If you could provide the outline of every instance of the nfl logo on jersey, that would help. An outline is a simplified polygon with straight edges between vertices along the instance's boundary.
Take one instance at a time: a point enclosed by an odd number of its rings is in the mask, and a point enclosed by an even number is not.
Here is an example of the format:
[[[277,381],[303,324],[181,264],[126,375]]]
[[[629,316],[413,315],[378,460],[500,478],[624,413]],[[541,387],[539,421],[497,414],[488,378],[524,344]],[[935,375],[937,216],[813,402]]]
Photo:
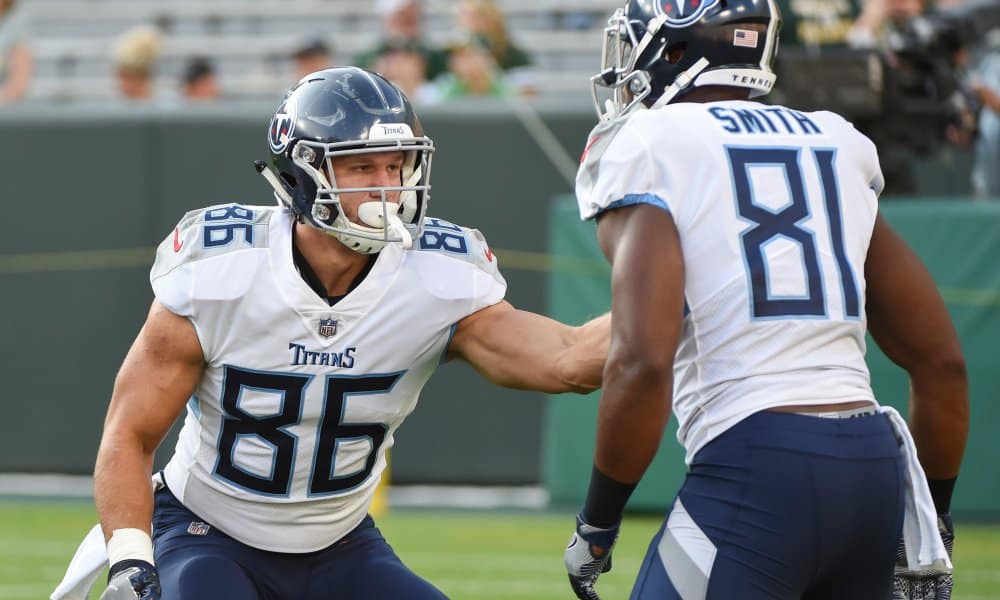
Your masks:
[[[321,319],[319,323],[318,333],[323,336],[329,338],[336,334],[338,320],[330,319]]]

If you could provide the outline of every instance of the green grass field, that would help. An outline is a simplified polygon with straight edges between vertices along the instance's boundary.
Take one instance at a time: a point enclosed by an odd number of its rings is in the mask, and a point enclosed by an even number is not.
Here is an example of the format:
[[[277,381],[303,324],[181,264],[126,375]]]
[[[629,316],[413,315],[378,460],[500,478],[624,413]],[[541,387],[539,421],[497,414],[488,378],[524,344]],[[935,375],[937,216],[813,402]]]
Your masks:
[[[572,597],[562,567],[562,551],[573,521],[572,514],[395,510],[378,521],[381,529],[406,564],[457,600],[547,600]],[[36,600],[47,598],[60,579],[77,545],[96,520],[92,505],[85,502],[45,502],[38,504],[8,501],[0,503],[0,597],[4,600]],[[956,540],[956,589],[953,600],[992,600],[1000,598],[1000,525],[975,525],[958,522]],[[615,569],[601,578],[598,588],[606,600],[626,598],[650,537],[659,525],[659,517],[627,517],[615,556]]]

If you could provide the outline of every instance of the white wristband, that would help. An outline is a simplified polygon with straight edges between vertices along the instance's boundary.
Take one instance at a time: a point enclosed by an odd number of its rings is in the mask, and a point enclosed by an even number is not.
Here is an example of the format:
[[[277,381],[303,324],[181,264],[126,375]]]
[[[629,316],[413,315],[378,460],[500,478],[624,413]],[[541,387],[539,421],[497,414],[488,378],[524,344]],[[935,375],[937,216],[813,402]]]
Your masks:
[[[110,566],[120,561],[130,559],[141,560],[153,565],[154,563],[152,542],[149,535],[138,528],[114,529],[112,535],[107,542],[107,549]]]

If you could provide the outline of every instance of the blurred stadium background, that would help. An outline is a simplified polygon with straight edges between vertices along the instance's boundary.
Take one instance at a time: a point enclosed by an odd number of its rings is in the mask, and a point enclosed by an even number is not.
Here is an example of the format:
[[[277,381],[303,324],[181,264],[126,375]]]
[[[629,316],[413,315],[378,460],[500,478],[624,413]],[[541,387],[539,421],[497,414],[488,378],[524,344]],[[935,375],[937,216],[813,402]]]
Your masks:
[[[5,200],[6,226],[0,240],[0,373],[5,383],[0,468],[0,527],[0,598],[37,598],[49,591],[91,520],[89,479],[114,374],[152,299],[147,279],[154,248],[188,209],[225,202],[270,204],[272,195],[250,164],[263,156],[266,124],[284,89],[295,80],[293,55],[304,45],[321,39],[341,65],[376,43],[382,26],[374,3],[344,0],[19,0],[21,24],[35,56],[32,82],[18,102],[0,105],[0,194]],[[779,60],[779,85],[770,100],[805,109],[827,108],[844,113],[879,142],[891,182],[882,210],[929,265],[945,296],[965,346],[972,384],[973,430],[954,505],[960,532],[958,547],[975,564],[977,585],[955,595],[966,600],[1000,597],[1000,556],[996,529],[982,524],[1000,518],[1000,404],[995,346],[1000,327],[1000,205],[972,195],[973,147],[952,135],[965,110],[935,90],[964,87],[960,68],[949,68],[952,36],[980,56],[999,51],[998,1],[974,3],[974,18],[934,19],[934,37],[907,45],[922,92],[898,84],[882,48],[858,49],[831,42],[808,26],[809,9],[830,31],[845,30],[843,6],[860,13],[861,3],[783,1],[790,27]],[[577,323],[608,308],[607,269],[595,246],[591,226],[577,222],[570,193],[577,157],[594,122],[587,79],[597,69],[604,16],[620,3],[614,0],[498,0],[513,41],[532,57],[532,65],[512,77],[521,93],[417,103],[425,128],[436,144],[431,214],[482,229],[499,257],[515,305]],[[564,593],[559,550],[587,483],[597,396],[553,398],[492,388],[463,365],[445,365],[426,387],[419,407],[399,432],[393,455],[387,534],[403,554],[427,544],[439,522],[470,539],[467,552],[486,561],[493,543],[513,562],[504,576],[482,572],[486,592],[454,587],[456,598],[552,598]],[[117,95],[112,55],[121,35],[138,25],[154,25],[163,36],[154,76],[155,101],[127,103]],[[629,506],[634,513],[662,513],[682,475],[682,454],[670,431],[660,455]],[[221,97],[211,102],[185,103],[177,88],[191,58],[210,56],[220,80]],[[457,44],[456,1],[428,0],[423,3],[425,37],[439,48]],[[906,409],[906,378],[870,343],[873,383],[881,401]],[[640,517],[616,575],[623,595],[657,520]],[[520,574],[546,554],[542,590],[516,592]],[[71,498],[34,513],[15,501],[26,497]],[[13,559],[44,555],[47,571],[29,570]],[[544,541],[532,534],[546,517],[560,523]],[[441,556],[412,566],[432,579]],[[518,511],[468,517],[465,508]],[[975,543],[976,553],[965,549],[964,530]],[[448,509],[453,512],[414,512],[414,507]],[[168,438],[159,461],[173,448]]]

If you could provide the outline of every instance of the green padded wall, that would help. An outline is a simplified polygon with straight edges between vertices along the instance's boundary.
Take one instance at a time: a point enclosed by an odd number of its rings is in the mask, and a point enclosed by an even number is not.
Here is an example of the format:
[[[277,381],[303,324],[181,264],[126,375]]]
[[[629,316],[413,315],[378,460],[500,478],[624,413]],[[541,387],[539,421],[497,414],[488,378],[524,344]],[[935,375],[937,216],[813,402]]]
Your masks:
[[[927,265],[938,284],[960,336],[969,370],[972,418],[971,433],[952,509],[959,515],[993,517],[1000,515],[1000,475],[995,464],[1000,452],[1000,374],[995,346],[1000,334],[1000,204],[972,203],[958,199],[950,201],[883,200],[881,209],[885,217],[913,247]],[[550,245],[555,266],[549,285],[550,314],[565,321],[580,322],[610,307],[609,270],[597,245],[594,224],[579,221],[575,200],[563,196],[552,204]],[[545,482],[554,505],[580,504],[585,495],[591,469],[598,393],[586,398],[550,397],[546,426]],[[684,476],[683,451],[676,439],[676,419],[672,419],[658,455],[630,501],[630,510],[666,510]],[[908,382],[905,372],[890,362],[869,337],[868,358],[876,398],[905,412],[908,396]]]
[[[5,143],[0,149],[0,195],[5,199],[4,235],[0,237],[0,371],[3,379],[5,418],[0,428],[0,472],[90,473],[115,372],[142,322],[151,298],[147,276],[155,244],[168,234],[185,210],[228,201],[264,205],[273,201],[264,180],[251,169],[251,160],[263,157],[265,125],[276,103],[223,104],[163,111],[127,106],[9,106],[0,111],[0,127]],[[549,257],[549,198],[572,190],[574,163],[596,118],[585,99],[581,105],[535,105],[540,114],[500,102],[453,104],[421,110],[422,121],[435,142],[431,215],[481,228],[496,253],[509,284],[508,298],[518,307],[544,312],[550,271],[577,273],[603,268],[600,262]],[[448,364],[433,377],[423,392],[420,406],[399,431],[392,465],[397,482],[487,483],[510,484],[539,483],[542,471],[545,395],[498,389],[461,364]],[[940,182],[961,179],[942,173],[943,166],[925,169],[934,186],[925,193],[945,193]],[[573,282],[552,292],[574,299]],[[587,399],[569,395],[564,400],[586,407]],[[173,447],[168,438],[161,457]]]

